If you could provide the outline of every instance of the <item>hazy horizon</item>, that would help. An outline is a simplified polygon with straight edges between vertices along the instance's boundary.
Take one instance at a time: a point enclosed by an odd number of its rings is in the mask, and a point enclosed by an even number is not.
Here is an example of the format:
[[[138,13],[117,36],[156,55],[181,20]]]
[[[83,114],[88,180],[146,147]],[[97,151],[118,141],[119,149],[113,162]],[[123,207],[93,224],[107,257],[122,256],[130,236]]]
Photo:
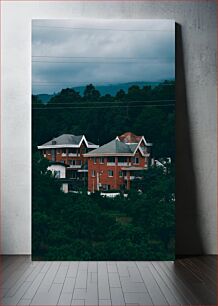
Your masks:
[[[63,90],[69,88],[69,89],[73,89],[77,91],[79,91],[80,95],[83,95],[81,91],[81,89],[85,89],[86,86],[91,84],[97,89],[100,91],[100,94],[103,90],[103,94],[107,94],[106,93],[113,95],[111,92],[110,88],[112,88],[112,92],[116,90],[115,89],[117,86],[117,90],[122,89],[127,92],[129,87],[133,86],[134,84],[140,87],[141,88],[146,85],[149,86],[156,86],[165,80],[160,80],[161,81],[146,82],[140,81],[136,81],[124,83],[104,84],[97,84],[91,83],[83,85],[73,86],[74,87],[69,86],[60,88],[60,90],[56,92],[40,92],[33,95],[50,95],[48,96],[56,95],[62,91]],[[170,79],[172,80],[167,80],[165,81],[175,81],[175,79]],[[119,87],[120,85],[120,89]]]

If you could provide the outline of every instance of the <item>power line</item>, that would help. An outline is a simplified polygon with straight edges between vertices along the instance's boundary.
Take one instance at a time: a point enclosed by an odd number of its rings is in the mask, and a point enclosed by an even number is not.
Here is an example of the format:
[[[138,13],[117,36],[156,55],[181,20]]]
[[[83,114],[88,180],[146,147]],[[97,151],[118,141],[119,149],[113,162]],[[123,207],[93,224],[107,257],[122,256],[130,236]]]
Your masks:
[[[69,82],[61,83],[43,82],[45,83],[38,82],[40,83],[34,82],[31,84],[37,86],[42,86],[61,85],[65,85],[70,84],[68,85],[72,86],[71,82],[81,84],[76,86],[87,86],[83,84],[80,83],[82,82],[70,81]],[[151,83],[149,83],[143,82],[142,86],[146,85],[147,83],[147,86],[175,86],[175,84],[162,84],[157,82]],[[109,87],[112,86],[117,85],[115,84],[107,84],[104,82],[100,83],[99,81],[96,86],[104,85]],[[93,82],[83,82],[87,84],[93,84]],[[134,82],[126,82],[129,83],[134,83]],[[137,84],[135,85],[137,86],[138,86]],[[134,87],[134,84],[132,84],[133,85]],[[135,82],[136,83],[138,82]]]
[[[164,105],[143,105],[125,106],[98,106],[100,107],[95,106],[75,107],[54,107],[50,108],[46,107],[32,108],[32,110],[46,110],[69,109],[88,109],[97,109],[114,108],[128,108],[145,107],[165,107],[174,106],[175,108],[175,104],[166,104]]]
[[[99,59],[97,58],[104,59],[112,59],[126,60],[124,59],[133,60],[139,60],[156,59],[161,59],[158,57],[115,57],[97,56],[59,56],[41,55],[32,55],[32,57],[41,58],[78,58],[95,59]],[[175,57],[173,57],[164,57],[164,59],[171,59]]]
[[[101,104],[106,104],[111,103],[109,104],[115,103],[113,104],[122,103],[144,103],[146,104],[150,103],[154,103],[176,102],[176,100],[174,99],[171,99],[167,100],[156,100],[138,101],[88,101],[74,102],[68,103],[70,102],[59,102],[51,104],[47,104],[52,106],[57,105],[72,105],[84,103],[86,104],[90,103]],[[37,104],[38,106],[38,103],[34,103],[32,104]]]
[[[91,62],[85,61],[53,61],[47,61],[33,60],[32,63],[43,63],[60,64],[92,64],[113,64],[130,63],[135,64],[137,62],[142,62],[140,61],[133,61],[129,60],[123,61],[89,61]],[[159,62],[156,62],[156,64],[159,64]],[[159,60],[158,58],[154,60]],[[149,60],[144,60],[147,61]]]
[[[77,27],[73,27],[55,26],[45,26],[35,25],[34,24],[33,29],[37,27],[40,28],[48,28],[59,29],[76,30],[86,30],[90,31],[94,30],[107,31],[111,31],[132,32],[173,32],[173,30],[165,29],[130,29],[125,29],[113,28],[115,29],[109,28],[95,28]]]

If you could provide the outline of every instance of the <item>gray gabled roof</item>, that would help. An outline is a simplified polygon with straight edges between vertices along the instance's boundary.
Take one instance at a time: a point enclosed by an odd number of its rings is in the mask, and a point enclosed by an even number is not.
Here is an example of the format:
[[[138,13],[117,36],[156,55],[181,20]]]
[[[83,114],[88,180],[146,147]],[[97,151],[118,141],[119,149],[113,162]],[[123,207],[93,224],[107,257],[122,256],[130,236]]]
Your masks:
[[[111,155],[132,155],[133,152],[130,146],[116,139],[96,149],[89,152],[90,153],[85,154],[86,157],[90,156]]]
[[[77,135],[66,134],[64,134],[51,140],[42,145],[43,146],[48,146],[56,144],[57,145],[67,144],[74,145],[79,145],[80,142],[83,136],[84,135],[75,136]]]
[[[89,141],[87,141],[88,145],[95,145],[95,144]]]
[[[134,153],[138,145],[138,143],[131,143],[127,145],[130,147],[130,148],[132,152],[133,153]]]
[[[75,136],[77,135],[67,134],[63,134],[58,137],[54,138],[51,140],[37,147],[40,149],[48,148],[52,148],[65,147],[78,147],[83,139],[86,143],[88,147],[93,148],[97,148],[98,146],[86,140],[85,136],[83,135]]]

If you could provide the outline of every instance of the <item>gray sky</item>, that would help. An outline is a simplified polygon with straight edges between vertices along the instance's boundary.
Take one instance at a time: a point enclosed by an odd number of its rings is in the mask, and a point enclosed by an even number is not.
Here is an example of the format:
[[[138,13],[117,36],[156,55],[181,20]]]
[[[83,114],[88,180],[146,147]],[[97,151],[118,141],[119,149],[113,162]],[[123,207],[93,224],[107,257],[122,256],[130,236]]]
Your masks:
[[[73,20],[33,20],[32,27],[32,72],[33,94],[57,92],[63,88],[84,85],[91,83],[95,85],[123,83],[138,81],[142,81],[149,82],[175,78],[175,23],[171,20],[114,20],[88,19],[75,19]]]

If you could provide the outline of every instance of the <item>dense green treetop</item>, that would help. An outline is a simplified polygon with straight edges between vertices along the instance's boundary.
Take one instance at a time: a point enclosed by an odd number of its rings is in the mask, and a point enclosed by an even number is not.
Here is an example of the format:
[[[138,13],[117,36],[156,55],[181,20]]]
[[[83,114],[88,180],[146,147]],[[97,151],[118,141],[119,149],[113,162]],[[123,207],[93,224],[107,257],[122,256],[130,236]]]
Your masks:
[[[125,132],[130,131],[136,134],[145,136],[146,140],[153,142],[153,151],[155,158],[171,156],[174,160],[175,152],[175,82],[171,81],[166,81],[154,87],[148,86],[140,87],[135,85],[131,86],[126,94],[123,90],[119,90],[114,97],[108,94],[102,97],[92,84],[87,85],[82,96],[73,89],[68,88],[62,90],[59,94],[55,96],[45,105],[40,103],[34,95],[33,97],[33,150],[39,145],[53,138],[65,133],[77,135],[85,134],[87,139],[97,144],[102,145],[110,141]]]

